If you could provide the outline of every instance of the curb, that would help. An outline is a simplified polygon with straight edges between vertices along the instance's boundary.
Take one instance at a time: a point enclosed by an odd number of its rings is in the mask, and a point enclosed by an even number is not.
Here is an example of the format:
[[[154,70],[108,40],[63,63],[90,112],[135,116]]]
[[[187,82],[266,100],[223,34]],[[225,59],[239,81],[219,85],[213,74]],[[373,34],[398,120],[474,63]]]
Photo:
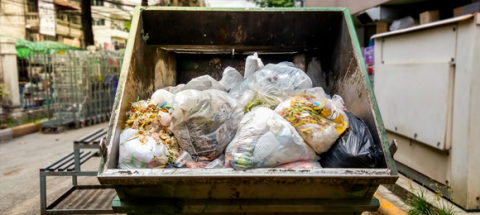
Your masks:
[[[41,129],[41,124],[30,123],[26,124],[9,128],[0,130],[0,141],[6,141],[29,134],[37,132]]]
[[[413,196],[417,196],[419,193],[423,191],[425,196],[425,199],[429,208],[432,210],[437,210],[441,209],[442,205],[453,210],[452,212],[455,214],[479,214],[474,212],[466,212],[461,208],[452,203],[447,200],[442,198],[438,198],[438,195],[412,180],[400,174],[399,173],[399,178],[395,184],[383,185],[385,187],[391,192],[397,196],[403,199],[412,199]]]
[[[395,205],[377,193],[375,193],[374,196],[379,200],[380,204],[380,205],[377,211],[381,213],[381,214],[392,215],[407,215],[409,214],[399,208]]]

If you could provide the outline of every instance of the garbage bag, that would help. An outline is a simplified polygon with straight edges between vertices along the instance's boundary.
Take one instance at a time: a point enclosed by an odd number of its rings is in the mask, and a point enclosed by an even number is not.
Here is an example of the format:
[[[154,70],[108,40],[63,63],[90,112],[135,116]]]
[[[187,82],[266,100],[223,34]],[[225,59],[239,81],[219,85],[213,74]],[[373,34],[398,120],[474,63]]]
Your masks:
[[[120,135],[119,166],[119,168],[123,169],[140,168],[164,168],[168,161],[168,151],[164,144],[160,142],[155,141],[152,137],[148,136],[141,138],[138,130],[130,129],[125,129]]]
[[[274,168],[323,168],[317,160],[310,160],[308,161],[298,161],[281,165]]]
[[[188,152],[184,151],[183,152],[174,163],[173,167],[176,168],[204,168],[211,162],[209,161],[202,160],[196,161]]]
[[[312,88],[312,82],[308,76],[301,70],[295,67],[293,63],[289,62],[283,62],[276,64],[269,64],[264,67],[250,76],[230,91],[230,95],[239,100],[240,106],[245,109],[246,113],[255,107],[264,107],[273,108],[286,98],[288,98],[288,95],[297,90]]]
[[[174,165],[167,165],[167,168],[219,168],[224,168],[224,163],[225,157],[223,154],[218,158],[212,161],[204,160],[199,160],[191,156],[188,152],[184,151],[179,157],[173,164]]]
[[[241,121],[234,140],[229,144],[226,150],[226,163],[226,167],[232,167],[236,169],[266,168],[275,167],[287,163],[303,160],[318,160],[319,158],[315,153],[304,141],[293,127],[284,119],[272,110],[264,107],[258,107],[245,115]]]
[[[176,94],[174,102],[175,109],[172,114],[172,121],[169,129],[174,133],[181,147],[193,156],[202,156],[207,157],[207,160],[213,160],[221,155],[225,148],[234,137],[239,123],[243,115],[242,111],[238,108],[238,102],[227,93],[219,90],[207,90],[203,91],[193,90],[186,90]]]
[[[257,91],[247,90],[243,95],[239,101],[241,107],[243,107],[244,113],[246,113],[250,112],[253,108],[258,107],[266,107],[271,109],[274,110],[279,103],[283,100],[282,97],[275,96],[268,93],[264,93],[260,91]]]
[[[224,71],[222,77],[222,79],[218,82],[226,89],[227,93],[229,91],[237,85],[241,83],[244,79],[240,73],[234,68],[230,67],[227,67]]]
[[[156,105],[156,102],[141,100],[140,101],[133,103],[131,109],[127,114],[127,119],[126,123],[125,128],[130,128],[135,129],[141,131],[147,132],[147,134],[158,132],[163,129],[164,130],[169,126],[172,119],[170,112],[173,111],[173,103],[168,104],[165,102],[160,105]],[[158,100],[158,97],[154,98]]]
[[[176,86],[170,86],[163,88],[163,89],[168,91],[174,94],[175,94],[182,91],[185,86],[185,84],[180,84]]]
[[[327,98],[322,88],[314,88],[309,90],[297,91],[295,96],[293,96],[279,104],[275,110],[278,113],[295,127],[298,132],[305,141],[319,154],[327,151],[334,143],[337,139],[348,127],[348,118],[345,113],[341,97],[336,95],[331,100]]]
[[[153,93],[151,97],[150,102],[156,105],[156,106],[161,105],[165,102],[167,103],[165,104],[173,104],[174,96],[174,94],[163,89],[159,89]]]
[[[260,58],[259,58],[257,53],[255,52],[254,54],[249,56],[246,58],[245,69],[244,78],[246,78],[250,76],[257,71],[263,67],[264,67],[264,65]]]
[[[220,157],[207,164],[205,167],[206,169],[213,168],[224,168],[225,159],[225,155],[223,153]]]
[[[172,111],[172,109],[169,110],[165,102],[158,106],[151,101],[140,100],[140,101],[133,103],[131,110],[127,114],[127,118],[125,126],[125,129],[131,129],[138,130],[138,136],[141,140],[147,137],[153,138],[157,142],[162,142],[168,150],[168,155],[167,155],[169,162],[172,162],[179,156],[180,148],[175,137],[172,132],[168,130],[172,119],[169,111]],[[163,90],[160,92],[166,92],[167,96],[169,92]]]
[[[208,75],[205,75],[198,77],[191,80],[182,88],[182,91],[186,90],[191,89],[202,91],[210,89],[214,89],[224,91],[226,91],[226,89],[217,81],[210,76]]]
[[[346,130],[329,150],[321,155],[320,163],[325,168],[381,168],[384,155],[381,147],[374,144],[373,138],[365,123],[359,118],[346,110],[350,127]]]
[[[309,76],[312,81],[312,87],[326,87],[326,82],[327,78],[325,74],[322,70],[321,64],[319,60],[316,58],[312,58],[312,60],[308,65],[306,74]]]

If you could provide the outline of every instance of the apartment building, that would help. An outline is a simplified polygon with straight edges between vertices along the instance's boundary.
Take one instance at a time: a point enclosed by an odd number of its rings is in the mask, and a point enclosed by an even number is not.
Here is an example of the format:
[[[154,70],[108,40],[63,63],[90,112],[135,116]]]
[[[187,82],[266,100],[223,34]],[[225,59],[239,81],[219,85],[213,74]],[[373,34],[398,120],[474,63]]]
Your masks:
[[[0,0],[0,34],[11,36],[36,42],[45,40],[61,42],[70,45],[81,47],[83,39],[81,20],[80,0]],[[95,40],[98,46],[105,47],[105,44],[119,48],[124,47],[129,33],[125,30],[124,21],[130,20],[133,9],[132,3],[126,5],[122,1],[108,0],[91,0],[92,7],[93,29]],[[47,33],[41,29],[40,17],[46,12],[50,17],[52,30]],[[45,8],[45,3],[49,9],[42,12],[42,8]]]
[[[0,27],[0,34],[11,36],[32,41],[42,41],[47,40],[67,43],[71,45],[80,46],[82,35],[80,13],[80,3],[76,0],[55,0],[45,3],[51,5],[52,10],[50,12],[55,23],[54,24],[53,32],[46,34],[40,33],[39,4],[39,0],[2,0],[0,3]]]
[[[92,10],[92,15],[93,21],[92,25],[93,29],[95,44],[103,48],[108,49],[113,45],[115,49],[124,48],[129,34],[125,27],[124,22],[131,19],[131,12],[133,7],[129,4],[126,4],[121,1],[107,0],[91,0]]]

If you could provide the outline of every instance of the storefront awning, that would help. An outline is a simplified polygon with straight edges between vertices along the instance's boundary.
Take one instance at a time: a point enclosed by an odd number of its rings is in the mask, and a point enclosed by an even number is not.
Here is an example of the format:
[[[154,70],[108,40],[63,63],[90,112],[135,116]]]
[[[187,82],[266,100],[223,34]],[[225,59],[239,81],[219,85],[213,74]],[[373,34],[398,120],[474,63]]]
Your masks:
[[[60,0],[54,0],[54,4],[64,7],[67,9],[80,10],[81,8],[77,6],[70,4],[68,2]]]

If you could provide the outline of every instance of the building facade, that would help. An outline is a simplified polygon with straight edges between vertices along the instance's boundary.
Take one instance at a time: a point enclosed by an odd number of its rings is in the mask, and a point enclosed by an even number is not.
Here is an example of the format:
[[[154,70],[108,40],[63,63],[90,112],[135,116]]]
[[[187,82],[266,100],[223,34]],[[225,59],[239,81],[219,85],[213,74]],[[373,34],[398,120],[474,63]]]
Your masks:
[[[129,34],[125,27],[125,21],[131,20],[131,13],[128,11],[133,7],[124,3],[120,1],[113,1],[95,0],[91,0],[92,10],[92,15],[93,21],[92,25],[93,29],[95,44],[96,46],[108,49],[113,46],[117,49],[124,48]]]
[[[53,11],[49,12],[54,18],[54,32],[47,35],[41,33],[40,11],[43,5],[38,5],[46,2],[39,0],[0,0],[0,34],[28,40],[34,42],[46,40],[60,42],[73,46],[82,47],[83,35],[81,21],[80,0],[54,0],[49,4],[53,5]],[[121,1],[115,1],[91,0],[92,7],[93,29],[96,45],[105,48],[106,46],[120,48],[124,47],[128,36],[124,22],[131,19],[131,14],[134,5],[122,3]]]
[[[39,5],[37,0],[2,0],[0,6],[0,34],[11,36],[36,42],[45,40],[61,42],[76,46],[81,46],[82,32],[80,14],[80,6],[78,1],[69,0],[65,1],[59,0],[55,0],[50,4],[53,4],[53,13],[55,21],[55,32],[51,35],[41,34],[40,32]]]

